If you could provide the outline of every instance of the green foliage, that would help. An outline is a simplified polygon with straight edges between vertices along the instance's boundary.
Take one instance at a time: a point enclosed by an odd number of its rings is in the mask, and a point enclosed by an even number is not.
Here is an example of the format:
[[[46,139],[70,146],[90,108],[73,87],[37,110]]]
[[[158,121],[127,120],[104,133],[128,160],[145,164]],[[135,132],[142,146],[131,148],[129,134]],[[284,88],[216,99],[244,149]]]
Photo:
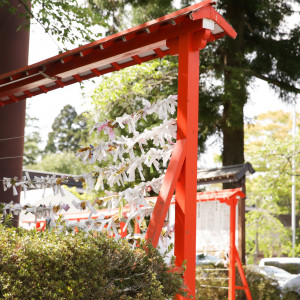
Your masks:
[[[88,134],[86,117],[82,114],[78,116],[75,108],[70,105],[65,105],[58,116],[55,119],[52,125],[52,131],[48,135],[48,139],[46,147],[44,152],[50,152],[54,153],[58,151],[71,151],[75,152],[79,149],[81,144],[85,142]]]
[[[66,174],[79,175],[85,172],[88,172],[89,170],[88,166],[84,165],[81,161],[76,158],[74,153],[70,152],[63,152],[59,153],[51,153],[43,157],[40,162],[36,164],[27,166],[28,169],[44,171],[49,172],[55,172],[62,173]]]
[[[165,264],[162,256],[151,246],[142,245],[134,250],[130,246],[125,240],[116,241],[101,234],[95,237],[85,235],[81,233],[74,235],[59,234],[54,232],[45,232],[27,231],[20,229],[6,228],[0,225],[0,299],[7,299],[170,299],[177,293],[182,294],[183,283],[181,278],[182,270],[170,272],[170,268]]]
[[[299,168],[300,158],[299,148],[300,142],[299,134],[294,140],[290,133],[291,127],[291,120],[288,119],[288,114],[280,112],[276,112],[273,114],[263,114],[258,117],[258,122],[246,129],[246,134],[245,149],[247,160],[251,162],[254,168],[257,172],[256,176],[247,183],[248,205],[258,204],[259,208],[267,210],[274,214],[286,213],[290,213],[292,162],[292,158],[295,158],[296,167],[296,177],[300,172]],[[300,200],[299,185],[296,197],[297,202],[296,206],[299,207],[299,198]]]
[[[17,14],[24,19],[24,23],[19,28],[23,27],[28,28],[31,20],[32,23],[38,23],[44,28],[45,33],[49,33],[64,44],[70,43],[77,45],[98,39],[102,34],[97,30],[93,30],[93,25],[99,25],[106,28],[108,26],[106,17],[100,14],[95,13],[86,5],[80,5],[77,0],[70,0],[66,1],[62,0],[51,1],[37,0],[19,0],[19,6],[25,7],[25,13],[19,13],[18,8],[13,6],[9,1],[2,1],[0,4],[0,8],[3,7],[13,14]],[[29,4],[31,1],[31,9]]]
[[[268,277],[258,272],[250,266],[244,268],[246,277],[250,290],[253,299],[262,300],[277,300],[282,299],[282,293],[276,280]],[[237,299],[246,299],[244,291],[239,291]],[[237,283],[238,286],[242,286],[241,280],[238,276]]]
[[[149,0],[130,0],[131,3],[133,7],[132,17],[132,21],[133,25],[136,25],[144,23],[150,20],[158,18],[163,16],[175,10],[172,6],[172,0],[155,0],[157,1]]]
[[[71,187],[71,188],[65,185],[63,185],[64,189],[65,189],[69,191],[75,196],[82,201],[89,201],[94,202],[97,197],[102,196],[102,197],[106,196],[105,192],[104,191],[100,192],[102,191],[95,192],[95,191],[90,192],[92,191],[81,193],[77,192],[76,187]],[[101,208],[105,208],[102,206],[98,207]]]
[[[286,19],[292,12],[292,6],[296,1],[287,2],[274,0],[268,1],[257,0],[249,1],[222,0],[217,2],[217,9],[233,27],[237,32],[237,39],[224,38],[209,44],[201,51],[200,98],[199,106],[200,138],[205,139],[207,135],[217,132],[222,134],[223,142],[223,164],[228,165],[238,163],[244,163],[243,146],[244,135],[243,130],[243,108],[249,99],[248,89],[256,78],[266,81],[279,95],[283,99],[289,101],[294,97],[294,93],[299,93],[298,83],[299,77],[299,44],[296,40],[297,36],[299,42],[299,24],[290,29],[285,23]],[[183,0],[182,4],[187,5],[193,1]]]
[[[300,159],[299,147],[300,145],[300,135],[293,139],[290,133],[291,127],[291,121],[287,113],[280,112],[268,113],[258,116],[256,123],[246,128],[245,152],[247,160],[251,162],[257,173],[249,180],[247,180],[247,206],[255,206],[256,210],[249,212],[246,219],[247,225],[247,246],[248,258],[250,262],[256,259],[260,250],[265,256],[280,255],[290,255],[291,243],[290,232],[278,219],[278,214],[291,214],[291,191],[292,183],[291,179],[292,171],[292,158],[294,158],[297,166],[295,176],[300,173],[299,167]],[[296,196],[296,207],[300,206],[300,185],[297,181]],[[299,246],[299,234],[296,242]]]
[[[197,266],[196,271],[196,300],[203,300],[214,299],[223,300],[228,299],[228,290],[225,288],[228,287],[228,270],[220,265],[216,266],[213,264],[208,264],[204,266]],[[219,270],[214,270],[212,269],[218,268]],[[206,271],[209,269],[214,271]],[[220,270],[222,267],[225,270]]]
[[[151,102],[165,98],[171,94],[177,93],[177,64],[172,60],[163,59],[125,69],[104,78],[99,86],[96,88],[92,97],[93,101],[93,117],[88,120],[93,121],[102,122],[106,120],[113,120],[125,114],[131,114],[139,110],[144,108],[143,99],[146,99]],[[136,128],[139,132],[143,132],[147,128],[149,129],[162,123],[155,114],[147,116],[147,120],[140,120]],[[146,181],[158,176],[157,170],[153,168],[144,168],[143,174]],[[105,134],[97,135],[93,134],[88,141],[91,144],[96,144],[99,139],[108,139]],[[131,136],[126,129],[115,128],[114,130],[118,136]],[[153,147],[153,143],[149,140],[148,145],[143,146],[146,151]],[[112,159],[105,162],[101,163],[101,168],[113,163]],[[140,155],[140,150],[137,146],[134,150],[137,155]],[[140,182],[140,175],[136,172],[137,183]],[[115,190],[119,191],[121,187],[116,186]],[[126,187],[133,185],[130,182]],[[106,186],[107,190],[110,187]],[[88,124],[91,126],[95,124]]]
[[[39,145],[41,142],[41,138],[39,132],[37,131],[38,127],[34,125],[33,125],[35,120],[36,121],[39,119],[31,117],[27,114],[26,113],[26,118],[25,123],[26,131],[24,141],[24,150],[23,163],[25,166],[34,164],[39,156],[40,156],[42,152],[41,151],[39,147]]]
[[[244,163],[243,146],[243,108],[248,99],[247,87],[251,85],[253,79],[258,78],[267,82],[276,90],[283,99],[288,100],[292,93],[299,93],[297,86],[299,75],[299,24],[289,30],[285,23],[287,17],[293,13],[293,5],[296,1],[287,2],[274,0],[262,2],[258,0],[237,3],[232,0],[223,0],[217,2],[217,8],[233,26],[238,34],[236,39],[225,38],[209,44],[201,53],[200,100],[199,110],[200,114],[199,126],[200,130],[199,139],[201,150],[203,144],[207,137],[217,132],[223,135],[224,144],[223,151],[223,164]],[[88,7],[80,7],[76,0],[68,1],[51,1],[33,0],[32,5],[39,9],[35,17],[46,29],[64,42],[72,42],[92,39],[91,24],[99,24],[107,28],[107,33],[113,33],[131,25],[135,25],[163,15],[170,12],[174,9],[171,0],[126,0],[122,1],[98,0],[87,0]],[[16,8],[10,6],[8,1],[2,1],[1,6],[7,6],[11,13],[16,13]],[[181,0],[182,6],[187,6],[195,1]],[[27,19],[32,18],[32,13],[27,9]],[[26,6],[25,0],[20,2]],[[77,33],[72,32],[74,27]]]
[[[120,1],[102,0],[87,0],[91,9],[102,16],[109,21],[109,25],[108,29],[106,33],[107,35],[115,33],[122,30],[126,27],[130,27],[141,24],[153,19],[163,16],[172,11],[172,0],[124,0]]]
[[[205,300],[210,299],[223,300],[228,299],[228,289],[223,287],[228,287],[228,269],[220,270],[220,266],[208,265],[203,268],[201,267],[197,267],[196,294],[196,300]],[[244,267],[246,277],[250,290],[253,299],[258,300],[277,300],[281,299],[281,291],[276,281],[263,275],[259,273],[254,269],[253,270],[250,265],[249,267]],[[241,290],[236,290],[236,300],[242,300],[246,299],[245,292]],[[241,280],[237,269],[236,272],[236,280],[237,286],[242,286]],[[212,271],[208,271],[205,269],[213,269],[217,267],[217,270]]]
[[[284,226],[276,216],[272,215],[269,211],[260,209],[248,212],[246,218],[246,229],[247,227],[246,243],[247,259],[248,263],[256,263],[258,256],[258,251],[263,253],[265,257],[279,256],[286,255],[290,254],[291,248],[291,244],[290,231],[286,228]]]
[[[259,208],[267,209],[274,213],[290,213],[291,186],[292,164],[292,157],[294,157],[297,165],[299,165],[300,159],[299,147],[300,143],[299,137],[298,136],[294,144],[291,138],[287,136],[284,140],[280,141],[269,140],[265,141],[264,145],[251,153],[250,160],[255,168],[259,173],[248,183],[249,187],[248,198],[249,196],[249,205],[254,204],[258,201]],[[298,189],[297,196],[298,208],[300,195]],[[295,175],[299,174],[299,169],[297,169]]]
[[[93,110],[96,114],[96,118],[98,121],[102,121],[106,119],[112,119],[121,116],[125,113],[129,114],[134,112],[141,107],[141,100],[146,99],[151,102],[158,99],[162,99],[172,94],[177,94],[177,63],[173,60],[162,59],[143,64],[130,67],[105,77],[99,86],[96,88],[92,97],[93,101]]]
[[[268,140],[276,140],[282,143],[290,133],[292,129],[292,120],[291,113],[280,111],[269,111],[259,115],[249,124],[245,125],[245,153],[247,157],[251,156],[251,153],[257,149],[263,147],[264,143]],[[299,127],[299,123],[297,126]]]
[[[292,6],[296,1],[287,2],[272,0],[263,2],[259,0],[238,2],[231,0],[217,1],[217,10],[221,12],[229,23],[234,27],[238,34],[236,39],[224,38],[209,44],[206,48],[201,51],[200,98],[199,107],[199,144],[201,151],[208,136],[218,133],[218,137],[223,136],[223,164],[244,163],[243,144],[244,137],[243,126],[243,108],[248,100],[248,93],[247,89],[252,83],[255,77],[268,82],[273,89],[278,92],[280,97],[286,100],[294,93],[300,93],[296,83],[299,79],[299,38],[299,25],[289,30],[285,23],[287,17],[293,13]],[[117,2],[90,0],[98,9],[109,8],[110,2],[115,6],[111,16],[120,20],[125,11],[125,5],[131,5],[132,13],[130,21],[134,24],[141,23],[169,12],[173,10],[171,1],[165,0],[148,1],[130,0]],[[195,1],[181,0],[182,7],[187,6]],[[128,22],[128,13],[125,13],[125,18],[118,25]]]
[[[70,105],[66,105],[55,119],[48,140],[44,153],[39,149],[39,145],[41,138],[32,123],[35,119],[28,116],[26,118],[26,127],[30,133],[25,135],[24,154],[24,164],[29,169],[70,174],[81,174],[86,171],[89,171],[88,167],[76,158],[74,153],[79,149],[81,144],[85,142],[87,137],[87,122],[84,114],[77,115],[76,110]],[[43,154],[43,155],[40,161],[36,162],[37,157]],[[60,151],[59,154],[55,152]]]

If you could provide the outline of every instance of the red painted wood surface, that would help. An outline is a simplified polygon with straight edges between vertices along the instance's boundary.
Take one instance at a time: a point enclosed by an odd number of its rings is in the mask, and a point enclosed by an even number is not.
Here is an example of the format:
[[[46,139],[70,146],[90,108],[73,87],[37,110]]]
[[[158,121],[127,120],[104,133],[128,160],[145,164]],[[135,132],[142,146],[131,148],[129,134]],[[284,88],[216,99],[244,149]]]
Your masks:
[[[24,135],[25,117],[26,103],[14,103],[19,99],[12,97],[8,99],[14,104],[6,107],[2,107],[0,102],[0,159],[0,180],[4,177],[12,178],[16,176],[20,179],[22,176],[23,154],[24,146]],[[25,8],[20,4],[18,0],[9,0],[10,6],[16,8],[15,14],[10,13],[6,5],[1,5],[5,1],[0,1],[0,39],[1,43],[0,48],[0,74],[9,72],[28,65],[29,39],[29,31],[23,27],[18,31],[19,26],[27,24],[25,17],[22,17],[26,12]],[[20,195],[21,187],[17,187],[18,195],[14,195],[12,189],[4,191],[1,183],[0,192],[0,196],[1,202],[8,203],[12,201],[16,203],[20,203]],[[13,220],[13,226],[18,226],[18,216],[14,216]],[[26,3],[30,10],[30,1],[26,1]],[[12,137],[20,137],[15,139],[9,139]]]
[[[157,198],[156,204],[150,220],[150,221],[145,238],[146,240],[150,240],[153,246],[156,247],[158,243],[162,228],[166,218],[167,214],[178,179],[180,173],[186,156],[186,143],[185,139],[177,141],[172,154],[169,165],[164,178],[160,192]]]
[[[163,57],[171,53],[166,45],[168,40],[178,38],[181,31],[196,31],[202,28],[202,18],[214,20],[216,29],[210,33],[208,41],[212,42],[226,34],[231,37],[235,37],[236,33],[232,28],[212,6],[215,3],[211,0],[206,0],[192,6],[177,11],[168,15],[88,44],[53,57],[24,68],[18,69],[0,76],[0,106],[2,106],[22,100],[66,86],[75,83],[111,72],[117,71],[130,66],[154,59]]]
[[[243,268],[239,255],[238,251],[237,250],[235,246],[235,258],[237,265],[238,269],[242,282],[243,286],[241,287],[236,286],[235,288],[238,289],[244,289],[246,294],[247,300],[252,300],[252,297],[250,291],[245,274]]]
[[[185,260],[186,262],[186,270],[184,276],[184,281],[191,295],[195,297],[195,276],[196,236],[196,204],[197,182],[197,158],[198,136],[198,116],[199,82],[199,50],[193,50],[192,45],[193,41],[192,32],[187,32],[179,36],[178,81],[178,100],[177,123],[177,139],[187,139],[187,156],[181,172],[179,180],[176,187],[175,208],[175,246],[174,253],[176,257],[176,265],[180,267]],[[185,299],[181,296],[177,296],[177,299]]]
[[[235,234],[236,214],[236,202],[238,202],[234,199],[231,199],[230,208],[230,232],[229,263],[229,282],[228,299],[230,300],[234,300],[235,298],[235,247]]]
[[[213,201],[217,200],[221,203],[225,203],[230,206],[230,234],[229,257],[229,270],[228,293],[228,300],[235,300],[235,293],[237,289],[241,289],[245,291],[246,296],[247,300],[252,300],[252,298],[245,274],[243,268],[235,243],[236,221],[236,207],[239,200],[245,197],[245,195],[240,188],[235,189],[229,189],[221,191],[216,191],[200,193],[197,194],[197,199],[202,202],[209,201]],[[242,286],[236,286],[236,266],[237,264],[239,274],[241,278],[242,282]]]

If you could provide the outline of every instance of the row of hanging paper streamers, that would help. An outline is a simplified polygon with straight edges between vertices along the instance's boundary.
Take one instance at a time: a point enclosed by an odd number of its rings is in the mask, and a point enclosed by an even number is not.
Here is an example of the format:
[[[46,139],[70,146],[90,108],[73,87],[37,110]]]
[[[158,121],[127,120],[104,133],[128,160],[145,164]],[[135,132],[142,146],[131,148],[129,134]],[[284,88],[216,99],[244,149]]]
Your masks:
[[[173,141],[176,137],[177,129],[176,119],[165,120],[161,125],[155,127],[150,130],[146,130],[142,133],[138,133],[132,138],[126,138],[123,136],[115,141],[113,145],[109,142],[100,143],[97,147],[90,146],[88,150],[85,148],[79,150],[79,155],[85,162],[89,157],[90,163],[95,163],[96,158],[98,161],[107,160],[107,156],[113,154],[115,163],[119,157],[119,164],[114,165],[103,168],[96,167],[92,172],[76,176],[68,176],[57,178],[54,173],[52,176],[30,178],[28,173],[19,181],[17,177],[11,178],[3,177],[3,186],[4,190],[11,188],[13,189],[13,194],[17,195],[17,186],[22,186],[25,193],[28,188],[34,188],[45,189],[49,187],[53,188],[55,196],[59,191],[63,196],[61,185],[68,182],[71,179],[84,182],[88,190],[98,190],[104,188],[103,181],[105,179],[111,188],[115,184],[124,186],[124,182],[131,182],[135,181],[135,174],[137,169],[142,180],[145,180],[142,171],[144,166],[153,167],[159,172],[159,161],[162,161],[164,167],[166,167],[171,155],[174,145]],[[176,108],[177,102],[177,96],[169,96],[168,98],[156,102],[151,106],[150,104],[142,111],[155,112],[161,117],[165,117],[166,114],[173,113]],[[152,140],[155,146],[159,146],[163,149],[151,148],[145,153],[141,144],[145,144],[148,140]],[[137,115],[141,117],[144,114],[136,113],[125,117],[123,121],[125,124],[130,117],[135,123],[140,119],[135,117]],[[137,143],[141,150],[141,156],[135,156],[133,148]],[[129,154],[129,157],[124,158],[124,154]]]
[[[133,148],[139,147],[143,155],[145,154],[143,146],[147,144],[147,141],[152,140],[154,145],[157,147],[164,147],[171,144],[173,139],[176,138],[177,127],[177,123],[175,119],[169,119],[169,115],[174,113],[176,111],[177,103],[177,95],[172,95],[165,99],[157,101],[151,104],[148,100],[143,100],[145,107],[137,112],[130,115],[126,114],[113,120],[109,120],[99,123],[95,123],[91,131],[103,132],[109,135],[109,142],[101,142],[97,145],[93,145],[80,149],[78,155],[84,163],[94,164],[97,161],[105,161],[112,155],[114,163],[118,159],[122,161],[124,154],[128,154],[132,160],[135,156]],[[155,113],[156,113],[163,122],[162,124],[144,132],[140,133],[136,130],[137,123],[141,118],[146,120],[146,116]],[[133,138],[130,138],[122,136],[117,139],[114,130],[117,127],[123,128],[127,126],[129,133],[133,133]]]
[[[86,201],[73,200],[71,205],[80,210],[89,210],[90,214],[86,220],[72,221],[65,220],[60,218],[60,214],[64,211],[68,211],[71,207],[67,204],[62,202],[57,205],[38,205],[38,206],[27,204],[24,205],[11,202],[12,203],[5,204],[3,210],[4,214],[12,213],[18,216],[22,211],[25,213],[30,213],[35,216],[35,222],[40,219],[44,219],[48,228],[55,228],[59,232],[63,232],[67,229],[71,229],[75,232],[78,229],[87,233],[101,232],[105,229],[107,233],[117,239],[120,238],[119,230],[128,232],[127,239],[133,239],[133,247],[139,239],[144,239],[147,227],[145,221],[145,217],[152,214],[155,202],[147,201],[144,196],[148,191],[152,190],[158,193],[162,183],[164,175],[155,178],[150,181],[141,183],[134,188],[128,188],[121,192],[115,193],[107,191],[107,196],[102,198],[97,198],[94,202]],[[170,244],[170,240],[174,231],[174,226],[170,226],[168,222],[166,222],[162,231],[159,243],[160,249],[165,249]],[[102,214],[99,215],[95,207],[98,204],[108,208],[109,216]],[[136,235],[131,225],[132,219],[136,222],[141,230],[141,234]],[[120,221],[126,224],[120,229]],[[115,208],[118,208],[118,213],[113,213]]]
[[[98,145],[80,149],[78,156],[86,163],[93,164],[97,161],[107,160],[109,156],[113,155],[113,161],[119,163],[104,168],[96,167],[92,172],[76,176],[66,176],[57,178],[56,175],[30,178],[28,173],[19,181],[17,177],[11,178],[3,178],[3,190],[13,188],[13,194],[17,195],[17,187],[21,186],[26,194],[27,188],[44,189],[43,197],[47,188],[52,188],[55,196],[58,192],[64,197],[62,186],[70,180],[82,181],[88,190],[104,190],[104,180],[111,187],[115,184],[124,186],[125,182],[135,182],[135,174],[137,170],[142,180],[145,180],[143,173],[143,165],[154,168],[159,171],[160,160],[165,167],[170,158],[174,145],[173,141],[176,137],[177,128],[176,119],[168,119],[169,114],[174,114],[177,104],[177,96],[169,96],[168,98],[151,103],[144,100],[145,107],[132,115],[124,115],[116,119],[95,124],[92,130],[103,131],[109,135],[109,142],[99,142]],[[144,198],[151,190],[158,194],[164,175],[147,182],[143,182],[133,188],[128,188],[118,193],[108,192],[106,197],[98,199],[93,202],[85,201],[77,202],[73,200],[73,205],[80,209],[90,209],[89,219],[78,222],[65,222],[63,226],[55,223],[61,210],[68,210],[69,206],[63,203],[59,205],[40,206],[24,205],[10,203],[5,205],[4,211],[18,214],[23,210],[27,213],[35,214],[35,219],[45,218],[49,227],[55,227],[59,230],[63,230],[63,227],[79,228],[85,231],[102,231],[105,227],[109,234],[113,233],[116,239],[120,237],[117,228],[121,219],[125,222],[124,231],[128,229],[129,235],[133,233],[130,223],[131,220],[135,220],[141,228],[145,228],[145,217],[152,213],[153,207]],[[136,131],[136,123],[141,119],[155,112],[164,123],[151,129],[140,133]],[[109,218],[97,215],[95,204],[107,206],[109,213],[112,209],[119,208],[119,213]],[[133,138],[123,137],[117,138],[113,131],[116,126],[123,128],[128,125],[128,131],[133,134]],[[160,244],[167,244],[163,239],[169,237],[173,229],[166,223]],[[145,153],[143,146],[151,139],[155,146],[159,146],[163,149],[151,148]],[[136,156],[133,150],[137,145],[141,151],[141,156]],[[129,210],[123,211],[125,205],[129,206]],[[127,159],[123,157],[127,154]]]
[[[132,115],[125,114],[121,117],[116,118],[115,120],[108,120],[99,123],[95,123],[91,131],[97,130],[99,133],[102,131],[109,136],[109,141],[115,141],[116,136],[113,130],[117,125],[121,128],[125,128],[125,124],[128,128],[129,133],[136,133],[136,124],[139,119],[143,119],[146,120],[146,116],[154,113],[158,115],[159,119],[166,121],[169,117],[170,113],[172,115],[175,113],[177,105],[177,95],[172,95],[167,98],[162,100],[158,100],[151,104],[148,100],[144,99],[142,100],[144,107],[135,113],[131,114]]]

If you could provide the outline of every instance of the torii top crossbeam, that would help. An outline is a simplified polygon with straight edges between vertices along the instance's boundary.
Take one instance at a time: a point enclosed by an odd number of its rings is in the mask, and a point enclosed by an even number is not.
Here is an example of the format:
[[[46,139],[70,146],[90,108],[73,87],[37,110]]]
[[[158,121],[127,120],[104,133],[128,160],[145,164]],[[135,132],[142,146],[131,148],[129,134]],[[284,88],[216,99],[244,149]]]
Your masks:
[[[236,37],[236,32],[213,7],[214,1],[206,0],[199,3],[152,21],[56,56],[32,65],[0,76],[0,107],[24,99],[94,77],[167,55],[178,55],[178,97],[177,120],[177,141],[172,156],[145,236],[155,247],[162,229],[175,188],[175,249],[176,263],[179,267],[186,260],[186,269],[184,275],[184,281],[191,295],[195,295],[196,222],[197,165],[198,125],[199,81],[199,50],[203,49],[207,43],[227,35],[232,38]],[[235,296],[231,292],[229,300],[233,300]],[[185,299],[178,295],[176,299]]]
[[[223,36],[226,34],[233,38],[237,35],[232,28],[224,19],[212,6],[213,0],[206,0],[202,2],[175,12],[160,18],[110,36],[86,45],[23,68],[1,75],[0,76],[0,106],[15,102],[59,88],[97,76],[125,68],[137,64],[171,54],[178,54],[178,49],[172,49],[172,41],[169,46],[170,41],[177,38],[180,31],[185,30],[207,28],[211,30],[208,40],[210,42]]]

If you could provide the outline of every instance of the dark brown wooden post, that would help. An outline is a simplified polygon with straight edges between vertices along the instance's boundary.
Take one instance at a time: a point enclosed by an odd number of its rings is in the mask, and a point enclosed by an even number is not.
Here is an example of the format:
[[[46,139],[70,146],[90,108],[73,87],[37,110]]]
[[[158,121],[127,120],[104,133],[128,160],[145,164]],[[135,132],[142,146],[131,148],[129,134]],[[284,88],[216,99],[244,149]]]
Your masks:
[[[16,176],[21,179],[22,173],[24,137],[26,101],[21,101],[0,108],[0,180],[4,177],[12,177]],[[16,0],[10,0],[11,5],[17,8],[17,13],[14,15],[8,12],[7,6],[0,9],[0,69],[0,74],[6,73],[11,71],[28,65],[29,39],[29,30],[23,28],[17,32],[18,27],[25,22],[24,18],[18,15],[25,12],[25,8]],[[9,201],[20,202],[20,192],[17,197],[13,195],[12,190],[4,192],[2,184],[0,185],[0,202],[8,203]],[[16,219],[13,225],[18,225],[18,220]]]
[[[238,250],[241,261],[243,265],[246,264],[246,252],[245,229],[245,204],[246,200],[245,198],[238,201]],[[240,187],[242,187],[242,192],[246,195],[245,175],[239,182]]]

